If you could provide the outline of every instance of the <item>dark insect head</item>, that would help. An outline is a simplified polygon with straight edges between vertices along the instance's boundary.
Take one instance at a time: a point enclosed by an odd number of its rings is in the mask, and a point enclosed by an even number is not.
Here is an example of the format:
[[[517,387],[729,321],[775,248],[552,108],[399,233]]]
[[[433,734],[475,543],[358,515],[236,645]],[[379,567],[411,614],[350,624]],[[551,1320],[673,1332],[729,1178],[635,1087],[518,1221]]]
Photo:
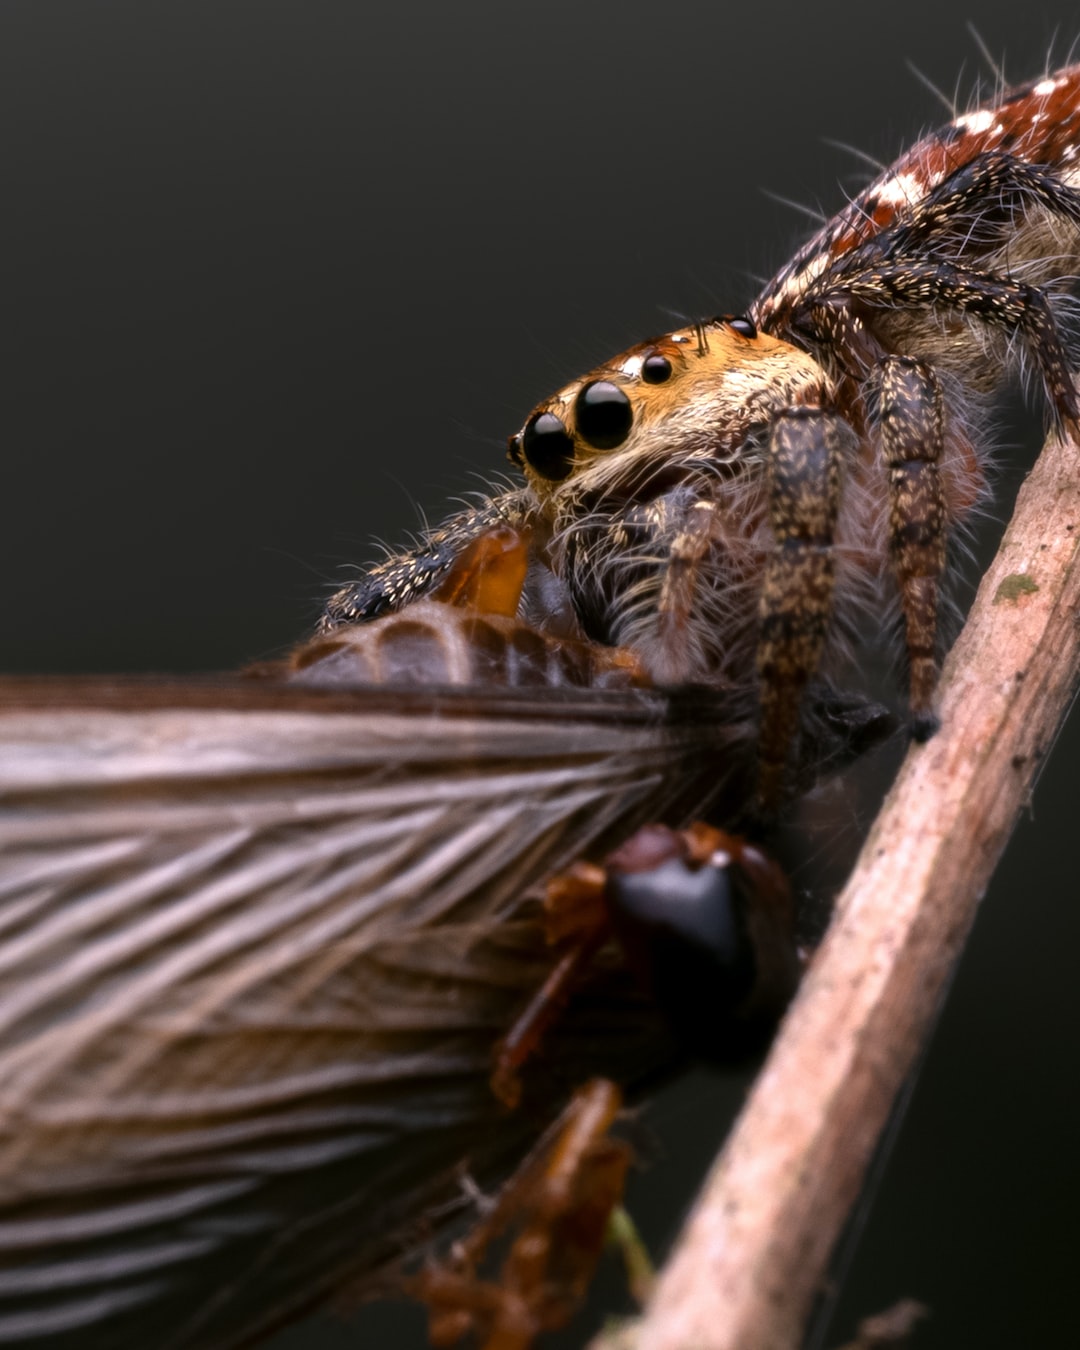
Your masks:
[[[697,824],[681,834],[658,826],[644,827],[608,860],[605,898],[611,921],[630,963],[646,983],[686,1052],[708,1061],[726,1062],[756,1051],[795,988],[799,972],[794,957],[791,901],[786,882],[774,863],[740,838]]]

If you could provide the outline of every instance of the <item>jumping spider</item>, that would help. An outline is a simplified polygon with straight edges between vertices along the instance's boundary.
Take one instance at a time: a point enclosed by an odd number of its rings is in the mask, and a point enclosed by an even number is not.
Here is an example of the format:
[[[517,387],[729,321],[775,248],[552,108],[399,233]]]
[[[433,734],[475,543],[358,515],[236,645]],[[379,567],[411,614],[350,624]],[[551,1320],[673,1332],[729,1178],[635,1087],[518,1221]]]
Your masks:
[[[701,683],[728,690],[757,716],[760,808],[770,813],[782,799],[792,748],[806,714],[808,680],[840,678],[851,635],[894,594],[900,602],[909,672],[910,727],[918,739],[932,733],[940,648],[939,613],[948,538],[983,495],[990,400],[1010,375],[1028,368],[1041,381],[1056,428],[1075,432],[1080,413],[1062,322],[1063,304],[1080,252],[1080,65],[1013,90],[923,139],[824,226],[741,315],[709,319],[633,347],[539,403],[510,443],[510,458],[523,470],[527,485],[456,516],[330,599],[321,630],[375,618],[429,592],[464,547],[499,520],[529,531],[534,559],[521,613],[540,629],[629,649],[657,684]]]

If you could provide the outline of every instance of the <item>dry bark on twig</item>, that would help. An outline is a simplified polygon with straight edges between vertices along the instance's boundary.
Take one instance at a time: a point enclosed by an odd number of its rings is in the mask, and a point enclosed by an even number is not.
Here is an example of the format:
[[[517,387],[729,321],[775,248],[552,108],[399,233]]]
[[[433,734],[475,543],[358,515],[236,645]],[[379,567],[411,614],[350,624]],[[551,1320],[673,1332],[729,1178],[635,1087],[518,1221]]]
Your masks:
[[[835,1243],[854,1202],[894,1101],[928,1035],[987,883],[1071,701],[1080,661],[1080,487],[1075,446],[1051,441],[1019,495],[1016,512],[944,672],[940,701],[942,729],[927,745],[913,747],[873,827],[826,937],[735,1128],[706,1183],[632,1342],[636,1350],[793,1350],[799,1343]]]

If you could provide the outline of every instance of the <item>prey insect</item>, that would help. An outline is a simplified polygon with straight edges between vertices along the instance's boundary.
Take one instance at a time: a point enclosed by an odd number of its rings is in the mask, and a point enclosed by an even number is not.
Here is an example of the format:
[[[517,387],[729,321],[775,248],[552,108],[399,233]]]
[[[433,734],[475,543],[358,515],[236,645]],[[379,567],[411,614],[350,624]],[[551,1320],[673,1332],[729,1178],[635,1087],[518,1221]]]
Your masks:
[[[545,636],[511,616],[528,563],[522,538],[502,527],[465,548],[435,597],[354,632],[315,638],[280,665],[239,678],[198,681],[0,680],[0,1303],[0,1345],[225,1347],[253,1341],[351,1283],[370,1284],[503,1179],[581,1083],[598,1071],[629,1084],[669,1067],[679,1054],[652,1003],[612,950],[598,949],[575,984],[573,1016],[555,1020],[522,1082],[521,1108],[509,1113],[492,1090],[493,1048],[552,966],[539,893],[545,877],[614,848],[655,818],[681,820],[710,807],[730,819],[747,790],[751,768],[722,697],[711,691],[665,693],[644,685],[634,662],[604,646]],[[617,1196],[622,1171],[597,1129],[581,1150],[560,1135],[542,1189],[520,1178],[526,1245],[547,1234],[555,1244],[530,1285],[528,1262],[514,1264],[527,1329],[540,1330],[573,1306],[597,1250],[595,1223],[572,1261],[557,1234],[580,1233],[579,1199],[601,1209]],[[834,706],[826,754],[851,755],[868,727],[863,708]],[[469,1270],[430,1285],[444,1328],[466,1324],[446,1304]],[[735,946],[741,981],[736,1012],[754,1016],[756,980]]]
[[[1053,424],[1075,431],[1079,412],[1069,345],[1070,289],[1080,252],[1080,65],[1011,89],[917,143],[820,230],[741,314],[703,321],[638,345],[575,380],[536,407],[509,445],[526,485],[459,515],[333,597],[322,620],[325,631],[369,619],[425,593],[468,540],[501,518],[533,531],[535,568],[522,613],[550,631],[569,631],[630,651],[658,685],[701,684],[725,691],[754,727],[758,758],[757,807],[769,816],[789,794],[793,745],[814,715],[807,684],[853,681],[857,636],[890,605],[902,616],[911,731],[920,738],[933,733],[948,544],[984,496],[992,399],[1017,371],[1042,387]]]

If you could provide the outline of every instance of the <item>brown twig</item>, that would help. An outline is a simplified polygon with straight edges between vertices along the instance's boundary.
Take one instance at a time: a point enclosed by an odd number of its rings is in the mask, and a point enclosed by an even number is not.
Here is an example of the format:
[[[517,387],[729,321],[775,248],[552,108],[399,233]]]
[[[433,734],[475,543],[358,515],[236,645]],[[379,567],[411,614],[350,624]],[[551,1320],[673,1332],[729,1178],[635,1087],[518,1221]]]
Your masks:
[[[1009,529],[945,669],[940,698],[942,729],[927,745],[911,749],[837,906],[834,921],[741,1116],[714,1167],[633,1339],[634,1350],[789,1350],[799,1345],[836,1240],[853,1205],[894,1101],[927,1038],[987,883],[1071,702],[1080,663],[1080,489],[1075,446],[1051,441],[1024,486]]]
[[[910,1299],[903,1299],[884,1312],[861,1320],[854,1339],[843,1346],[839,1350],[900,1350],[907,1345],[919,1322],[928,1315],[928,1309],[917,1301]]]

